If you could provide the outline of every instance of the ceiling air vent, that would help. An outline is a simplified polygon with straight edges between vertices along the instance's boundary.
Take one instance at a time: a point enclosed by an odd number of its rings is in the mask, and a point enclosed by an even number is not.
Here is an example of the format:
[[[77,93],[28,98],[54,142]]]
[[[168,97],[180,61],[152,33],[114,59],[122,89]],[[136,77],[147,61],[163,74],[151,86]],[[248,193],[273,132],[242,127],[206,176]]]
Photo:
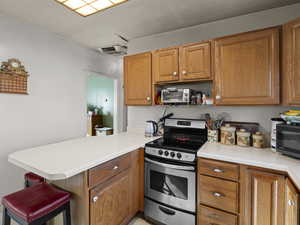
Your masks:
[[[99,48],[99,50],[102,54],[115,55],[126,55],[127,53],[127,46],[123,45],[115,45],[111,46]]]

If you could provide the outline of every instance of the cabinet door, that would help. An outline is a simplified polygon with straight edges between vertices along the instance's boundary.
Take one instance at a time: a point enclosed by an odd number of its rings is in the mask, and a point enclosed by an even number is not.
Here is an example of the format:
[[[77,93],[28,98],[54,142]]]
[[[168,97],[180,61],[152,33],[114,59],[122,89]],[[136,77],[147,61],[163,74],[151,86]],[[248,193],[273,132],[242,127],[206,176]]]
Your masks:
[[[217,39],[214,42],[215,55],[216,105],[246,105],[279,104],[279,28],[273,28],[264,30],[246,33]]]
[[[283,45],[283,72],[284,70],[283,77],[283,98],[284,102],[288,105],[292,105],[299,106],[300,104],[300,17],[299,19],[285,25],[284,24],[283,35],[284,40]]]
[[[129,56],[124,57],[124,77],[125,99],[126,105],[151,105],[152,103],[152,62],[152,57],[150,52],[141,54]]]
[[[130,218],[130,181],[129,174],[128,170],[127,170],[108,181],[91,190],[90,199],[90,219],[91,225],[120,225],[126,223]]]
[[[207,80],[212,79],[211,64],[211,46],[210,42],[203,42],[205,43],[201,43],[189,45],[181,47],[180,52],[180,79],[183,80]]]
[[[242,176],[242,180],[245,179],[242,187],[241,196],[244,196],[244,204],[242,207],[243,215],[242,219],[241,224],[246,225],[284,225],[284,200],[285,180],[284,176],[279,175],[267,172],[264,172],[252,169],[245,169],[245,173]]]
[[[143,186],[144,180],[144,175],[143,164],[142,162],[144,161],[143,154],[144,149],[139,149],[131,153],[131,162],[130,177],[131,189],[130,187],[131,201],[131,213],[132,217],[140,211],[143,211],[144,190],[144,184]]]
[[[298,225],[299,223],[299,213],[300,215],[299,208],[299,196],[297,191],[289,179],[286,180],[286,185],[285,212],[285,225]]]
[[[178,48],[173,48],[175,49],[158,50],[153,53],[154,61],[153,63],[154,77],[156,83],[161,82],[175,81],[179,80],[179,52]]]

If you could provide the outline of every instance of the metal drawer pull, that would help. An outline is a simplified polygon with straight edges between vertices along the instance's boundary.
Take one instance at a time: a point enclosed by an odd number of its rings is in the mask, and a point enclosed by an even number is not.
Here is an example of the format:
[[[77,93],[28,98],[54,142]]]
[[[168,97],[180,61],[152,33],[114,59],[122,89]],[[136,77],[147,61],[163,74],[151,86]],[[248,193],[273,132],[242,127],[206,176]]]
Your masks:
[[[113,167],[113,170],[116,170],[120,167],[118,166],[117,165]]]
[[[213,195],[216,197],[223,197],[226,196],[222,194],[217,192],[213,192]]]
[[[217,173],[224,173],[224,170],[216,168],[214,168],[213,171]]]
[[[177,76],[177,72],[173,72],[173,76]]]
[[[219,215],[214,213],[207,216],[211,218],[218,219],[219,217]]]
[[[159,209],[163,212],[168,215],[174,215],[177,213],[175,211],[165,208],[161,206],[159,206]]]
[[[290,206],[294,206],[295,204],[293,200],[288,200],[288,205]]]
[[[92,199],[94,203],[97,202],[98,198],[98,196],[94,196],[96,197],[92,197],[94,198]]]

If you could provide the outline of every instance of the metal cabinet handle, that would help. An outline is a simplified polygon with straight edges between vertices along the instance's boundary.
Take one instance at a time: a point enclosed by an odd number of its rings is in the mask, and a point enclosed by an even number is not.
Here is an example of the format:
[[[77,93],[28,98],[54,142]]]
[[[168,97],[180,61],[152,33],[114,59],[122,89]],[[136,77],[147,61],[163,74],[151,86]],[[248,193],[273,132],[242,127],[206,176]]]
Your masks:
[[[177,72],[173,72],[173,76],[177,76]]]
[[[218,192],[213,192],[213,195],[216,197],[221,197],[226,196]]]
[[[93,197],[92,199],[94,203],[97,202],[98,198],[98,196]]]
[[[296,203],[292,200],[288,200],[288,205],[290,206],[294,206],[295,204]]]
[[[161,206],[159,206],[159,209],[163,212],[168,215],[172,215],[171,216],[176,214],[176,212],[167,208],[165,208]]]
[[[182,72],[183,75],[186,75],[187,73],[184,69]]]
[[[117,165],[113,167],[113,170],[116,170],[120,167],[118,166]]]
[[[217,94],[216,99],[221,99],[221,97],[222,96],[218,95]]]
[[[207,216],[214,219],[218,219],[219,217],[219,215],[215,213],[211,214]]]
[[[146,100],[149,101],[152,99],[149,97],[147,97]]]
[[[224,173],[224,170],[216,168],[214,168],[213,171],[217,173]]]

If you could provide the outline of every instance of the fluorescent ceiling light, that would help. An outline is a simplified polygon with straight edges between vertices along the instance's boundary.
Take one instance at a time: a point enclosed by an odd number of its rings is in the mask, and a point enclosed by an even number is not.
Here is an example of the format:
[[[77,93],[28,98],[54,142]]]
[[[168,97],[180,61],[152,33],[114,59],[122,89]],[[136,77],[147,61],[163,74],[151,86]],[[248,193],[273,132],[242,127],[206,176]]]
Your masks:
[[[62,4],[73,11],[76,12],[82,16],[88,16],[95,13],[103,10],[117,5],[125,2],[129,0],[55,0],[58,2]]]

